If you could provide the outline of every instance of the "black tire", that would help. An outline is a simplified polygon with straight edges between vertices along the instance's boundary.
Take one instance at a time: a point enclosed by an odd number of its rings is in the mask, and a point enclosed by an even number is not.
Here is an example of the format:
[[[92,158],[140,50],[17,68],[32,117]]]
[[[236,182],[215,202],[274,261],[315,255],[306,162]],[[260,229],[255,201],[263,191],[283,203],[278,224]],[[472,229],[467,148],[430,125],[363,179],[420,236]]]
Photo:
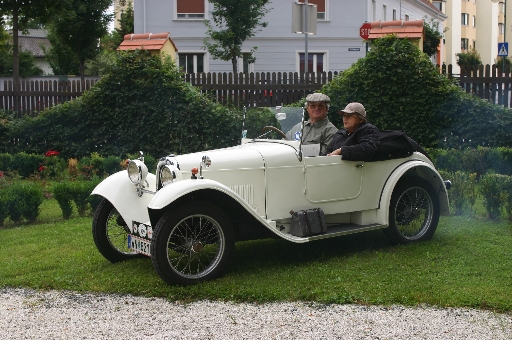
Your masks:
[[[437,227],[440,214],[440,206],[438,197],[433,187],[429,182],[422,178],[416,177],[408,177],[399,181],[393,192],[389,209],[389,226],[383,231],[391,243],[396,244],[405,244],[427,240],[431,239]]]
[[[128,237],[129,231],[128,227],[117,211],[107,199],[103,199],[96,209],[93,219],[92,226],[92,233],[95,244],[100,253],[109,261],[113,263],[144,256],[132,251],[128,247]]]
[[[207,202],[192,202],[164,214],[156,225],[151,242],[152,262],[155,269],[162,279],[170,285],[175,284],[188,285],[210,280],[217,278],[225,271],[234,249],[234,235],[230,220],[219,207]]]

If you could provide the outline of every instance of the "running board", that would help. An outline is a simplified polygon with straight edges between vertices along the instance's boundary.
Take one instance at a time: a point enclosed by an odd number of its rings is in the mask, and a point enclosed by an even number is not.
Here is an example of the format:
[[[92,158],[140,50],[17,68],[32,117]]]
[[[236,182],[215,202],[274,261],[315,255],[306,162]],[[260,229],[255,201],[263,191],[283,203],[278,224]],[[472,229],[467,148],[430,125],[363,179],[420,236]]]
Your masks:
[[[311,241],[333,237],[352,234],[362,232],[379,229],[383,229],[387,227],[387,225],[374,224],[366,225],[360,225],[352,224],[346,223],[348,224],[343,224],[328,226],[326,234],[317,235],[309,237],[308,240]]]

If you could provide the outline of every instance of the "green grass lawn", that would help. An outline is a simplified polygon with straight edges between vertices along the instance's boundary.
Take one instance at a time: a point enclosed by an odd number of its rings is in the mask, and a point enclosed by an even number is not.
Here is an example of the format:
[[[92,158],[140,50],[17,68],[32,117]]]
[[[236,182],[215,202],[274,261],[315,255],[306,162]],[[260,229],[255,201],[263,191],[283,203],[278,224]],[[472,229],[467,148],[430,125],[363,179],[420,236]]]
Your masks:
[[[13,226],[8,223],[0,232],[0,287],[20,287],[127,294],[164,297],[183,302],[203,299],[258,302],[302,300],[323,303],[395,304],[410,305],[426,304],[440,306],[472,307],[505,312],[512,312],[512,225],[506,221],[494,222],[462,216],[441,218],[438,230],[431,241],[405,246],[390,246],[381,231],[352,235],[300,245],[281,240],[263,240],[237,243],[233,259],[226,275],[214,281],[187,287],[167,286],[155,272],[149,257],[113,264],[104,259],[95,248],[91,233],[91,217],[62,220],[58,206],[52,199],[44,202],[39,222],[32,225]]]

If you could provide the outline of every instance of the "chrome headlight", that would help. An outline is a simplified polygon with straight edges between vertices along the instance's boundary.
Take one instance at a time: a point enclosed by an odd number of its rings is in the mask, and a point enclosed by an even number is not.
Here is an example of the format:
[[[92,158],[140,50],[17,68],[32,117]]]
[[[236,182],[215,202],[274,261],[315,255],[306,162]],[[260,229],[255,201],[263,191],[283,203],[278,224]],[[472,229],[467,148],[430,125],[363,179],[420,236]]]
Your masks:
[[[157,174],[157,191],[161,189],[165,185],[172,183],[176,181],[181,180],[182,175],[181,173],[179,164],[177,160],[174,155],[169,155],[160,159],[157,165],[156,176]]]
[[[130,180],[133,184],[137,185],[142,183],[143,184],[148,174],[148,170],[147,166],[141,161],[139,160],[130,160],[128,166],[128,170],[127,168],[129,178]]]
[[[161,184],[161,188],[180,179],[181,178],[181,174],[180,170],[173,165],[164,165],[160,168],[159,179]]]

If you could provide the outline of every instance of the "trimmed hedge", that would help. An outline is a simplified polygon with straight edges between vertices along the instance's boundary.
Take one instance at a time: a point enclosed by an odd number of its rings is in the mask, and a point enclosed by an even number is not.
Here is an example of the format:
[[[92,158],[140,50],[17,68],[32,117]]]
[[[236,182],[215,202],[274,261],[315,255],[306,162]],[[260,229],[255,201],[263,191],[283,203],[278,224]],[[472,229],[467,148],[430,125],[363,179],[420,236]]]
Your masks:
[[[0,197],[0,204],[3,206],[0,209],[0,225],[3,225],[4,220],[8,217],[14,222],[19,223],[23,218],[30,222],[34,222],[40,214],[40,206],[43,201],[43,196],[42,189],[36,183],[28,182],[15,181],[12,183],[2,185]]]

